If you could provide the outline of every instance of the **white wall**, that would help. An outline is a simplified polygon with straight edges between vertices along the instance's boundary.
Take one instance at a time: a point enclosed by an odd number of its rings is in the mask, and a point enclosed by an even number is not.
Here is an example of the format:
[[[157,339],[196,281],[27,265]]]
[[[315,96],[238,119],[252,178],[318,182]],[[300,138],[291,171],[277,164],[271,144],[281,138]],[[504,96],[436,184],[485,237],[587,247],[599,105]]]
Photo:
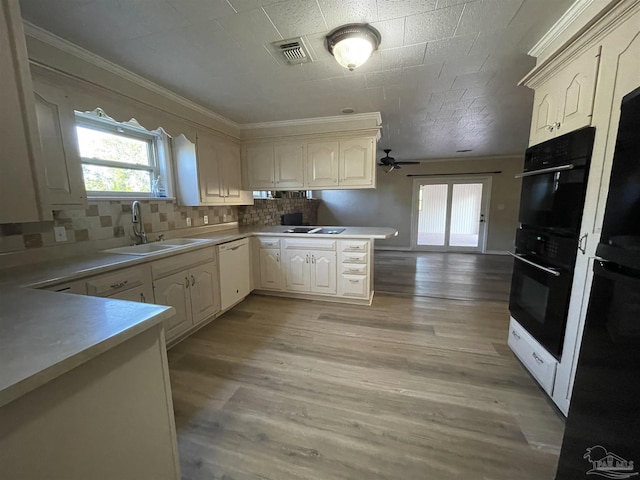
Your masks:
[[[492,177],[492,193],[489,212],[487,251],[504,251],[513,248],[519,205],[521,182],[513,178],[515,174],[522,171],[523,157],[449,159],[437,161],[426,161],[418,165],[403,166],[401,170],[395,170],[387,175],[379,166],[377,189],[357,190],[342,190],[315,192],[314,196],[323,200],[319,209],[318,224],[325,225],[376,226],[397,228],[399,232],[397,237],[382,241],[376,241],[377,246],[404,248],[410,247],[413,178],[406,174],[448,174],[457,175],[474,172],[503,171],[499,174],[483,175]]]

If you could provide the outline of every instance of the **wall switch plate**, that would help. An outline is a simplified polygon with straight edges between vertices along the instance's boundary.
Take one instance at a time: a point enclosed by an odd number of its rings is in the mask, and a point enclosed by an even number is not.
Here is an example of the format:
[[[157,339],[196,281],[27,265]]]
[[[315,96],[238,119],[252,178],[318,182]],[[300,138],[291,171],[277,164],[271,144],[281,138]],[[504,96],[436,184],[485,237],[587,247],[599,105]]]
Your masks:
[[[53,228],[54,232],[54,236],[56,242],[63,242],[67,241],[67,237],[66,230],[64,226],[57,226]]]
[[[209,223],[209,219],[207,215],[204,215],[203,220],[205,225],[207,225]]]
[[[192,225],[192,219],[189,217],[187,217],[186,220],[187,227],[191,227]]]

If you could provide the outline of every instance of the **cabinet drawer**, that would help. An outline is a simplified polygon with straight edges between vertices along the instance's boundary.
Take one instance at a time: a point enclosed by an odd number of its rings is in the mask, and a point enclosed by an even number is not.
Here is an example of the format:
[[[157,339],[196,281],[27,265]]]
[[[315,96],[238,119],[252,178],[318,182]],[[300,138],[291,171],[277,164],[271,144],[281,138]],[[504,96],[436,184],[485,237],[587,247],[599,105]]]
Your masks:
[[[341,255],[341,263],[368,264],[368,253],[346,253],[346,252]]]
[[[297,239],[285,239],[284,241],[286,250],[287,249],[304,250],[316,250],[335,251],[337,242],[333,240],[310,239],[300,238],[302,239],[295,238]]]
[[[339,295],[343,296],[363,298],[367,298],[369,293],[369,277],[367,276],[350,275],[342,274],[340,280]]]
[[[218,245],[219,252],[230,251],[228,250],[234,251],[243,246],[249,246],[249,238],[244,238],[234,241],[228,242]]]
[[[361,275],[365,275],[368,273],[367,264],[353,264],[343,263],[341,266],[341,274]]]
[[[44,287],[43,290],[64,293],[87,295],[86,282],[84,279],[79,281],[67,282],[51,286]]]
[[[341,251],[346,252],[368,252],[368,241],[341,241]]]
[[[105,297],[109,297],[130,289],[151,283],[148,264],[115,271],[108,274],[97,276],[86,281],[86,286],[87,294],[91,296]]]
[[[280,248],[280,244],[281,242],[279,238],[266,238],[258,237],[257,239],[259,247],[262,249],[278,249]]]
[[[162,278],[176,272],[187,269],[192,266],[207,263],[216,260],[215,252],[213,247],[209,247],[192,252],[177,255],[153,262],[151,265],[152,274],[154,279]]]
[[[509,329],[508,343],[513,352],[540,384],[549,395],[552,395],[555,378],[557,364],[557,360],[550,354],[520,325],[511,317]]]

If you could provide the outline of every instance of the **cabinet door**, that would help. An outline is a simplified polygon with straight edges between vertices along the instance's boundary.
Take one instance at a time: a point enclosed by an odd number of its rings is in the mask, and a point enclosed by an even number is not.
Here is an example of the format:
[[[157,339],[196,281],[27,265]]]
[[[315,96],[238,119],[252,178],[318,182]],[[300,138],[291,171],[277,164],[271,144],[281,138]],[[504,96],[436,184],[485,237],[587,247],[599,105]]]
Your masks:
[[[191,306],[192,310],[193,324],[197,324],[207,319],[220,310],[218,275],[217,267],[215,262],[212,262],[190,269],[189,273]]]
[[[332,294],[336,293],[337,260],[335,252],[319,252],[311,251],[311,284],[310,289],[312,293]]]
[[[304,188],[304,144],[292,144],[290,145],[277,145],[274,147],[275,165],[275,181],[277,189],[288,188]]]
[[[554,137],[554,133],[555,125],[558,114],[558,108],[557,91],[551,91],[547,85],[536,90],[534,101],[533,112],[530,136],[529,145],[535,145]]]
[[[310,292],[310,255],[308,250],[287,250],[285,254],[285,265],[286,287],[288,291]]]
[[[218,147],[221,169],[222,183],[224,191],[225,202],[235,203],[240,199],[242,190],[240,148],[237,144],[225,142],[221,142]]]
[[[192,324],[192,316],[189,289],[190,281],[188,277],[188,271],[183,271],[158,280],[154,281],[154,296],[156,304],[174,307],[176,311],[175,315],[167,320],[165,325],[167,341],[174,338],[181,333],[187,330]]]
[[[560,96],[562,100],[559,111],[556,135],[561,135],[580,128],[591,125],[594,102],[594,98],[600,55],[600,46],[588,51],[573,61],[559,74],[557,82]]]
[[[257,190],[271,190],[274,186],[274,150],[272,145],[249,145],[245,147],[245,155],[247,172],[246,176],[248,184],[246,188]]]
[[[197,161],[200,196],[201,202],[205,204],[223,204],[226,193],[224,184],[222,180],[223,169],[221,163],[221,157],[218,145],[216,143],[216,139],[210,136],[198,134],[197,141]]]
[[[221,294],[221,309],[225,310],[244,298],[250,293],[250,264],[249,243],[248,238],[225,244],[219,246],[220,296]]]
[[[50,209],[46,208],[46,192],[41,161],[41,152],[38,136],[30,71],[18,1],[1,1],[0,6],[0,141],[2,152],[0,159],[0,223],[12,223],[35,222],[52,218]]]
[[[374,154],[374,143],[372,138],[363,138],[359,139],[340,141],[339,152],[339,163],[340,169],[339,184],[344,187],[353,186],[373,186],[373,174],[375,161]]]
[[[280,249],[259,249],[259,264],[260,284],[259,288],[271,290],[283,290],[283,276],[280,259]]]
[[[320,143],[309,143],[307,146],[307,185],[310,188],[323,187],[332,187],[334,188],[338,186],[338,153],[339,151],[338,142],[324,142]]]
[[[153,292],[150,286],[142,285],[137,287],[123,291],[109,297],[107,298],[125,300],[134,302],[147,303],[151,303],[154,301],[153,296]]]
[[[45,171],[45,179],[50,203],[53,207],[86,206],[86,194],[81,163],[75,130],[75,119],[73,111],[66,96],[55,88],[44,83],[34,82],[36,114]]]

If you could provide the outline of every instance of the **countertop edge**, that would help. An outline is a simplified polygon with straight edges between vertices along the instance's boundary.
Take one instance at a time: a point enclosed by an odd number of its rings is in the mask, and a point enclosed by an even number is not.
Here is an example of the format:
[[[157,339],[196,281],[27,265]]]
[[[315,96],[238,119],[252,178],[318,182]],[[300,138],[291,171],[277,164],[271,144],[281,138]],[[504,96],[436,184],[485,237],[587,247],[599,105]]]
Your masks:
[[[129,327],[108,337],[101,341],[79,351],[57,362],[53,363],[47,367],[8,386],[4,387],[0,391],[0,408],[47,383],[84,364],[115,347],[163,322],[175,314],[175,309],[171,307],[158,306],[159,311]]]

